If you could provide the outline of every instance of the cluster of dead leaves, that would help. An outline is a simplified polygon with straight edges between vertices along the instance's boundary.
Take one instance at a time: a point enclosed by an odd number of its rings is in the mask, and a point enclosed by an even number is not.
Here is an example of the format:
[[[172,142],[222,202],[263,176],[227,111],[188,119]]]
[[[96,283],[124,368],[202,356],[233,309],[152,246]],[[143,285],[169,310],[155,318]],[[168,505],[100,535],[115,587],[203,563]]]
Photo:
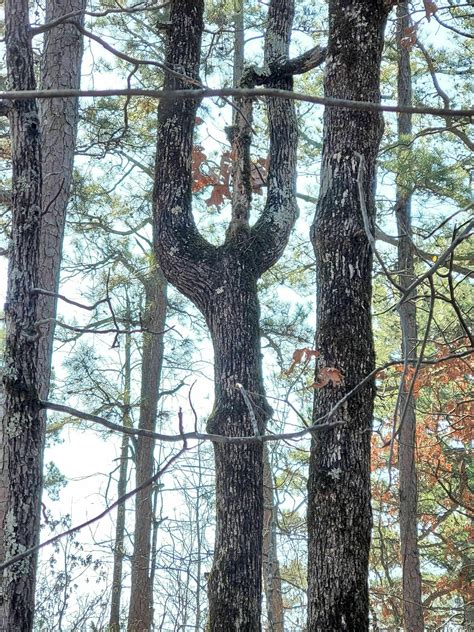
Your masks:
[[[410,50],[416,45],[417,39],[417,31],[418,23],[409,26],[404,29],[403,37],[401,40],[401,45]],[[432,15],[433,15],[437,12],[438,8],[436,4],[433,0],[423,0],[423,4],[424,6],[426,19],[430,21]]]
[[[231,198],[231,181],[232,163],[236,158],[231,151],[226,151],[222,153],[219,163],[209,159],[204,150],[203,145],[194,145],[192,155],[192,176],[193,180],[192,191],[196,193],[207,187],[212,187],[210,196],[206,201],[206,205],[220,207],[226,200]],[[252,191],[258,194],[262,194],[262,190],[267,181],[269,162],[267,158],[258,158],[252,161],[251,168],[251,175]],[[200,125],[203,121],[197,116],[196,124]]]
[[[340,385],[342,382],[342,375],[339,369],[332,367],[321,367],[318,371],[315,381],[309,386],[312,388],[322,388],[329,385],[336,386]],[[312,358],[318,358],[320,355],[320,351],[306,347],[294,351],[290,367],[283,373],[288,376],[289,376],[299,364],[303,363],[303,369],[308,365]]]

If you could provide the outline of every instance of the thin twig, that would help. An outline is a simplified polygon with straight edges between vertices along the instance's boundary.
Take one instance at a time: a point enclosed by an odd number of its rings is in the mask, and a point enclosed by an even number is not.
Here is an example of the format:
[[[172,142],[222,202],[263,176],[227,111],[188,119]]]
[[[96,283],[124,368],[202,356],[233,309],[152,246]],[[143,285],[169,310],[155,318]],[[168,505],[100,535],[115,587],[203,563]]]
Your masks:
[[[167,462],[167,464],[151,477],[146,480],[139,486],[123,495],[101,512],[92,518],[63,532],[52,537],[47,540],[20,553],[0,564],[0,572],[14,564],[28,557],[34,553],[59,540],[97,522],[107,515],[115,508],[122,504],[142,490],[150,486],[158,480],[169,468],[187,449],[185,441],[183,436],[183,448]]]

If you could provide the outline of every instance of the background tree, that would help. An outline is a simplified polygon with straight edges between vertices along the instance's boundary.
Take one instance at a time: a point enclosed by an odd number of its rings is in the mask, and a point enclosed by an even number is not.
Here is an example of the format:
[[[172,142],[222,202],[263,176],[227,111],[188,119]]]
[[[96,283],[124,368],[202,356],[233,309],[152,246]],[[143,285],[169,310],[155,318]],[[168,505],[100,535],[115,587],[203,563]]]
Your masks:
[[[400,517],[400,535],[403,584],[403,618],[405,630],[415,632],[424,630],[419,552],[418,545],[418,503],[416,457],[415,452],[416,418],[415,403],[413,399],[408,378],[403,377],[400,386],[400,397],[397,403],[400,421],[398,426],[399,440],[398,451],[399,469]],[[403,293],[415,280],[414,266],[415,262],[411,213],[411,190],[400,184],[397,189],[396,217],[397,221],[399,286]],[[405,38],[410,29],[411,24],[408,4],[403,2],[397,5],[397,41],[398,63],[397,91],[399,106],[410,106],[412,102],[412,88],[409,46]],[[402,356],[407,367],[411,367],[415,371],[418,339],[417,334],[416,293],[403,297],[399,309],[402,337]],[[401,147],[400,152],[409,151],[412,132],[412,117],[408,114],[400,114],[398,118],[398,136]]]

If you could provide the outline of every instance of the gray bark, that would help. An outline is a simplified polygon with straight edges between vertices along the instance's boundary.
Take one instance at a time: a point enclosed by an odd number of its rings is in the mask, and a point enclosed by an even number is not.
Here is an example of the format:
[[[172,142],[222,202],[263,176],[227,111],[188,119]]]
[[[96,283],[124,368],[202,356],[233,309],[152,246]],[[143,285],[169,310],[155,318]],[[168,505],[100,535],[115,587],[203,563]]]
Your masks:
[[[276,532],[277,520],[274,490],[274,484],[267,444],[264,448],[263,482],[264,506],[263,549],[263,579],[268,619],[268,632],[284,632],[284,610],[282,594],[282,585],[281,581]]]
[[[373,232],[375,212],[375,162],[384,123],[378,113],[326,108],[324,117],[323,150],[320,193],[311,234],[316,260],[317,312],[316,347],[320,352],[317,371],[324,367],[336,367],[344,377],[341,385],[331,385],[315,390],[313,417],[315,422],[374,369],[374,356],[371,319],[371,282],[372,254],[365,228],[362,209],[366,208],[369,226]],[[308,487],[308,632],[364,632],[369,626],[368,567],[372,518],[370,500],[370,434],[373,414],[374,384],[369,382],[340,409],[336,420],[346,422],[344,426],[312,438]],[[383,0],[329,0],[329,38],[324,86],[325,96],[379,102],[379,74],[387,7]],[[364,196],[360,199],[357,180],[362,169]]]
[[[118,507],[115,531],[114,556],[112,578],[111,605],[108,632],[120,632],[120,613],[122,586],[123,580],[122,574],[124,554],[126,503],[122,503]],[[132,427],[130,412],[131,398],[131,334],[127,332],[125,340],[124,389],[123,404],[123,426]],[[122,439],[119,464],[119,478],[117,488],[117,497],[122,497],[127,491],[128,462],[129,442],[130,438],[128,434],[123,434]],[[128,311],[126,320],[130,321],[130,308]],[[127,299],[127,307],[129,308],[129,303]]]
[[[131,571],[131,589],[128,625],[128,632],[146,632],[151,629],[153,618],[153,584],[150,566],[151,558],[151,537],[153,522],[153,490],[150,486],[138,492],[135,498],[135,513],[134,544]],[[143,339],[141,391],[139,429],[154,431],[156,427],[157,408],[164,350],[164,336],[145,332]],[[163,332],[165,328],[167,303],[167,285],[160,268],[152,269],[150,278],[145,279],[145,307],[144,325],[152,332]],[[144,437],[138,437],[136,451],[136,487],[140,486],[143,482],[152,477],[154,469],[154,454],[155,440]]]
[[[38,540],[42,477],[43,429],[39,412],[38,339],[34,332],[37,318],[37,297],[31,295],[31,289],[37,285],[38,275],[41,204],[41,159],[40,126],[36,102],[32,100],[13,102],[9,114],[12,146],[12,220],[7,293],[5,308],[6,335],[4,357],[4,412],[1,422],[1,457],[0,516],[1,522],[0,559],[4,561],[36,544]],[[29,632],[33,627],[36,555],[11,566],[4,572],[0,600],[0,626],[4,632]],[[5,5],[6,53],[8,80],[11,88],[15,90],[35,89],[33,53],[29,33],[28,0],[6,0]]]
[[[162,101],[159,106],[156,175],[154,196],[155,232],[155,250],[165,276],[202,311],[210,330],[215,354],[215,406],[207,427],[210,431],[225,435],[250,435],[263,431],[269,412],[263,386],[260,343],[257,278],[281,256],[296,217],[295,188],[297,129],[293,105],[284,99],[269,99],[270,157],[267,203],[255,226],[249,227],[247,209],[242,205],[242,212],[233,205],[232,221],[223,245],[216,247],[206,242],[197,229],[192,215],[191,194],[192,177],[191,160],[194,122],[198,102],[180,102],[171,98]],[[263,498],[263,463],[261,446],[215,444],[217,527],[213,568],[209,580],[209,627],[212,632],[260,631],[262,558]],[[175,0],[171,2],[166,62],[193,79],[198,79],[203,10],[203,0]],[[280,59],[287,59],[292,19],[292,3],[274,0],[269,10],[265,60],[270,73]],[[165,89],[194,87],[188,81],[168,73],[165,79]],[[273,87],[291,88],[291,77],[274,78]],[[251,394],[255,409],[246,407],[239,385]]]
[[[36,266],[35,274],[31,277],[28,292],[35,287],[41,287],[57,293],[65,213],[72,169],[77,121],[77,99],[43,100],[37,132],[41,131],[43,181],[42,212],[38,214],[39,226],[31,224],[31,230],[40,231],[35,237],[37,244],[31,243],[35,259],[26,258],[21,262],[10,262],[10,274],[21,275],[27,263]],[[42,88],[78,88],[82,53],[82,38],[73,27],[62,25],[46,33],[42,72]],[[11,17],[10,64],[32,64],[27,4],[11,2],[4,9]],[[30,343],[34,351],[36,395],[46,400],[49,386],[52,348],[54,329],[51,324],[41,329],[41,337]],[[45,413],[38,410],[34,441],[31,446],[32,462],[31,493],[35,500],[30,510],[37,513],[31,517],[33,530],[38,532],[41,491],[41,474],[45,419]],[[6,514],[10,507],[7,490],[17,476],[18,454],[9,466],[7,442],[1,434],[0,441],[4,448],[0,461],[0,524],[5,524]],[[34,322],[55,317],[56,299],[29,296],[25,290],[25,295],[14,294],[18,300],[24,300],[34,308],[36,315],[30,329],[32,335],[35,331]],[[50,21],[70,10],[85,10],[85,0],[70,0],[66,2],[51,0],[46,5],[46,20]],[[28,612],[32,615],[35,579],[34,558],[28,580],[24,582],[25,595],[23,631],[31,624]],[[33,88],[34,82],[27,86],[20,76],[23,66],[9,70],[11,87],[17,89]],[[27,132],[14,120],[23,106],[14,106],[11,110],[11,118],[18,126],[11,126],[12,142],[19,142],[14,137]],[[7,625],[8,591],[5,584],[3,602],[0,606],[0,626]],[[13,174],[15,190],[15,179],[20,176],[20,182],[27,182],[28,174],[23,173],[27,167],[19,167],[19,172]],[[0,535],[0,553],[4,553],[3,533],[7,538],[9,532],[5,529]],[[26,49],[20,53],[16,50],[17,45]],[[12,413],[6,410],[4,420]],[[12,207],[13,216],[19,208]],[[18,501],[22,492],[18,486]],[[23,72],[34,72],[26,67]],[[13,282],[10,292],[15,292]],[[6,349],[7,356],[12,349]],[[5,424],[0,432],[5,432]]]
[[[401,385],[400,408],[401,414],[399,434],[398,462],[399,468],[400,534],[402,573],[404,631],[409,632],[423,632],[424,626],[422,600],[422,587],[418,541],[418,502],[416,456],[416,415],[414,398],[409,393],[409,380],[403,379]],[[397,182],[396,214],[398,238],[398,265],[400,286],[406,290],[416,278],[414,268],[415,255],[412,237],[411,206],[411,192]],[[405,30],[411,23],[408,3],[403,0],[397,6],[398,94],[398,105],[403,106],[410,106],[412,102],[410,55],[408,48],[401,43]],[[415,367],[417,360],[417,335],[416,290],[399,308],[402,336],[402,356],[407,367]],[[411,151],[408,140],[412,133],[412,119],[411,114],[398,114],[398,137],[401,144],[399,153],[401,158]]]

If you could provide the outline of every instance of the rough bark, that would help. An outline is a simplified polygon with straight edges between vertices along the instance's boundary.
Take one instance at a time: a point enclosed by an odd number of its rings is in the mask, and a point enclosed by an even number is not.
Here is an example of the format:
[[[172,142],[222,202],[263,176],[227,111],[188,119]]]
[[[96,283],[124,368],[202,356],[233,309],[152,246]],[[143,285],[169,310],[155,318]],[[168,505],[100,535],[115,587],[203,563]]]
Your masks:
[[[117,516],[115,528],[115,539],[114,548],[110,615],[108,632],[120,632],[120,609],[123,578],[122,574],[124,554],[126,503],[121,503],[117,509]],[[123,426],[131,427],[130,407],[131,403],[131,334],[127,332],[125,341],[124,385],[123,410]],[[129,436],[125,433],[122,437],[119,465],[119,478],[117,486],[117,497],[122,497],[127,491]],[[128,309],[127,319],[130,320],[130,310]],[[126,305],[129,309],[128,299]]]
[[[31,295],[31,289],[37,285],[38,273],[41,202],[41,174],[40,127],[37,106],[34,100],[13,102],[10,112],[10,130],[12,146],[12,221],[7,292],[5,311],[6,330],[3,383],[5,400],[1,431],[2,469],[2,486],[0,490],[1,532],[1,560],[7,559],[36,544],[38,539],[42,478],[43,429],[39,412],[38,381],[38,340],[35,334],[35,324],[37,317],[37,298]],[[10,567],[4,572],[0,609],[0,624],[3,630],[10,632],[27,632],[32,629],[33,622],[36,556],[32,556]],[[7,0],[5,4],[6,54],[8,81],[13,90],[35,89],[33,53],[29,33],[28,0]]]
[[[259,307],[257,293],[257,279],[282,253],[296,217],[295,176],[297,134],[293,105],[284,99],[269,100],[270,154],[267,203],[254,227],[249,227],[247,210],[238,213],[234,205],[231,225],[223,245],[216,247],[206,242],[197,230],[192,214],[191,199],[191,158],[196,102],[180,102],[170,98],[162,101],[159,108],[156,174],[154,197],[156,253],[166,277],[202,311],[210,330],[215,354],[215,406],[208,425],[210,431],[225,435],[253,435],[263,431],[269,410],[264,394],[259,333]],[[262,558],[263,498],[263,466],[261,446],[215,444],[217,524],[214,562],[209,581],[209,627],[212,632],[260,631]],[[171,4],[166,63],[195,81],[198,77],[203,8],[202,0],[174,0]],[[280,0],[271,2],[269,10],[265,61],[270,73],[277,59],[287,58],[292,18],[292,3]],[[167,73],[164,84],[166,89],[194,87],[190,80]],[[284,77],[275,81],[274,87],[290,87],[292,78]],[[241,385],[251,397],[253,405],[247,406],[241,392]]]
[[[320,192],[311,234],[316,258],[317,311],[316,346],[320,353],[317,371],[324,367],[336,367],[343,375],[343,383],[315,390],[313,417],[314,423],[374,369],[374,355],[371,321],[371,283],[372,253],[364,225],[363,210],[367,211],[369,225],[373,231],[375,208],[375,162],[383,127],[381,115],[371,112],[358,112],[327,107],[324,116],[323,149]],[[369,382],[339,410],[337,419],[347,425],[312,438],[308,487],[308,532],[309,536],[308,597],[308,630],[312,632],[365,631],[369,626],[368,564],[372,518],[370,500],[370,432],[372,423],[374,384]],[[387,8],[382,0],[329,1],[329,38],[324,86],[326,96],[379,102],[379,73]],[[363,177],[363,197],[359,197],[358,178]]]
[[[401,415],[399,433],[398,463],[399,467],[400,531],[402,574],[404,631],[409,632],[423,632],[424,626],[422,600],[422,587],[418,541],[418,502],[416,456],[416,415],[414,398],[409,393],[409,380],[403,380],[401,387],[400,406]],[[398,240],[398,257],[399,285],[405,289],[415,280],[414,262],[415,255],[412,237],[411,206],[411,191],[397,182],[396,213]],[[412,102],[411,74],[409,49],[401,43],[406,29],[411,24],[408,3],[402,0],[397,6],[398,104],[402,106],[410,106]],[[416,291],[400,305],[399,311],[402,333],[402,352],[406,367],[415,367],[417,360],[417,336]],[[400,144],[400,159],[411,150],[408,142],[412,133],[412,115],[403,113],[398,115],[398,136]]]
[[[31,241],[32,255],[31,264],[36,266],[35,274],[30,279],[29,291],[35,287],[41,287],[57,293],[65,209],[69,193],[77,120],[77,99],[58,100],[44,100],[40,113],[43,180],[42,212],[40,218],[38,245]],[[46,34],[42,71],[42,88],[78,88],[82,53],[82,37],[70,31],[70,27],[60,26]],[[27,5],[12,2],[5,9],[11,16],[11,64],[32,63]],[[46,398],[49,386],[53,333],[53,325],[41,329],[41,338],[31,341],[36,367],[35,385],[40,398]],[[40,410],[34,432],[36,441],[31,444],[32,458],[32,494],[35,498],[36,512],[40,510],[41,476],[36,473],[42,466],[42,435],[44,431],[45,415]],[[16,471],[8,468],[6,440],[0,439],[0,443],[5,447],[0,462],[0,524],[5,524],[5,516],[8,506],[8,478],[17,476]],[[15,295],[24,300],[36,311],[35,321],[54,318],[56,309],[55,299]],[[85,0],[72,0],[68,2],[60,2],[56,0],[46,3],[46,21],[52,20],[71,10],[85,10]],[[24,623],[33,607],[34,579],[34,559],[30,574]],[[13,176],[14,182],[18,176],[25,187],[28,178],[26,162]],[[18,133],[28,134],[28,130],[16,122],[17,127],[11,127],[12,141],[18,142]],[[22,65],[13,72],[16,85],[20,88]],[[10,109],[12,120],[19,116],[22,106],[17,105]],[[3,617],[7,617],[8,598],[6,594],[4,605],[0,607]],[[10,271],[14,274],[23,274],[23,269],[13,272],[19,261],[11,263]],[[39,514],[31,517],[35,529],[39,529]],[[3,559],[3,534],[8,535],[6,529],[0,536],[0,552]],[[33,83],[33,67],[22,71],[30,74]],[[19,45],[25,49],[19,54],[15,47]],[[25,83],[21,86],[24,90],[34,85]],[[31,231],[36,231],[38,227],[30,222]],[[33,321],[30,330],[32,336],[35,331]],[[12,213],[18,212],[18,206]],[[38,246],[38,253],[33,252]],[[14,463],[20,459],[16,456]]]
[[[151,629],[153,618],[153,584],[150,566],[151,556],[151,536],[153,521],[153,488],[149,486],[137,493],[135,500],[135,513],[134,544],[131,569],[131,589],[128,625],[128,632],[145,632]],[[155,431],[159,388],[163,361],[164,345],[164,335],[145,333],[143,339],[141,391],[139,429]],[[161,270],[157,267],[151,273],[151,278],[145,279],[145,311],[144,324],[151,332],[163,332],[165,328],[167,301],[167,286]],[[151,477],[154,471],[154,453],[155,441],[145,437],[138,437],[136,451],[136,488]]]
[[[268,632],[284,632],[284,611],[281,581],[276,532],[276,509],[274,493],[274,485],[267,444],[264,448],[263,482],[264,506],[263,551],[263,578],[268,618]]]

